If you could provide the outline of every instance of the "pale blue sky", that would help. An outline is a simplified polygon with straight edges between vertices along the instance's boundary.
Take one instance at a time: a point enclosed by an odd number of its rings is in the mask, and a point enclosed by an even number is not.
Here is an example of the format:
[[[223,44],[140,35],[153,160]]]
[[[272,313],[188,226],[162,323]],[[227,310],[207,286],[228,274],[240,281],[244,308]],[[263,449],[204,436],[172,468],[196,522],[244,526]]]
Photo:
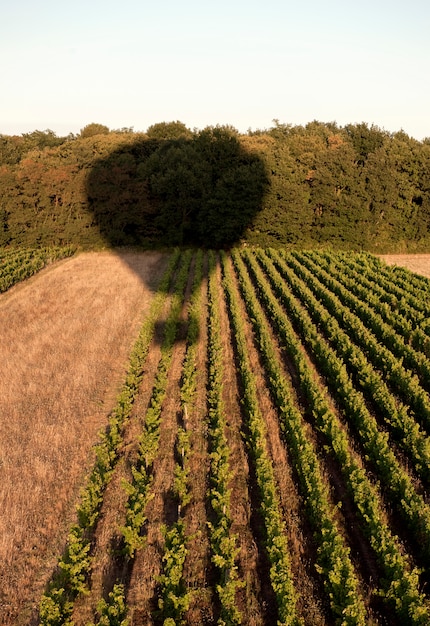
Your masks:
[[[294,0],[220,0],[216,2],[160,0],[39,0],[1,0],[0,73],[0,133],[10,134],[50,128],[58,134],[75,133],[91,122],[104,123],[110,128],[131,127],[138,132],[157,122],[179,120],[191,128],[230,123],[239,130],[271,128],[276,117],[281,123],[304,124],[313,120],[335,121],[340,125],[365,121],[392,132],[402,129],[419,140],[430,136],[430,2],[426,0],[326,0]]]

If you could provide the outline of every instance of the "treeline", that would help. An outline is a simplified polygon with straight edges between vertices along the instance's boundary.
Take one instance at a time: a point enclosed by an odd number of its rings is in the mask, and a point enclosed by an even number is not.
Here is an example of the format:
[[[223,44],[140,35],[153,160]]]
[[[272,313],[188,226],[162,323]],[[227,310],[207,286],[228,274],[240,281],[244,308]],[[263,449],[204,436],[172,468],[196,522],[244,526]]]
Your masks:
[[[192,244],[210,247],[225,247],[242,240],[263,246],[324,247],[382,252],[427,251],[430,244],[430,138],[419,142],[402,131],[392,133],[364,123],[339,126],[335,123],[312,122],[303,127],[275,122],[271,129],[241,134],[231,126],[208,127],[202,130],[190,129],[180,122],[159,123],[149,127],[145,133],[136,133],[130,128],[111,130],[102,124],[89,124],[79,134],[60,137],[49,130],[14,136],[0,135],[0,246],[39,246],[72,244],[86,247],[130,245],[148,246]]]

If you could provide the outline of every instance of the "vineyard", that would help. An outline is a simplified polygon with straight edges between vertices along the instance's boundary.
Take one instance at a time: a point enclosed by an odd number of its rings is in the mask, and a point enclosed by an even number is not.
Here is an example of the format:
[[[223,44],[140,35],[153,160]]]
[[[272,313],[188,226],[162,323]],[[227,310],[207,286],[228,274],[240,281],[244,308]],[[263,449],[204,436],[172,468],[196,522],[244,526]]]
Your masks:
[[[55,247],[36,249],[32,249],[12,250],[8,252],[1,251],[0,258],[0,293],[4,292],[17,283],[31,276],[41,270],[48,264],[60,259],[73,255],[76,247],[70,246],[68,247]]]
[[[93,466],[82,485],[75,518],[38,606],[27,623],[44,625],[121,626],[193,624],[258,625],[429,625],[430,619],[430,282],[426,278],[387,264],[368,254],[242,248],[229,253],[198,250],[171,251],[130,356],[127,374],[93,454]],[[2,259],[0,281],[16,282],[11,273],[24,262]]]

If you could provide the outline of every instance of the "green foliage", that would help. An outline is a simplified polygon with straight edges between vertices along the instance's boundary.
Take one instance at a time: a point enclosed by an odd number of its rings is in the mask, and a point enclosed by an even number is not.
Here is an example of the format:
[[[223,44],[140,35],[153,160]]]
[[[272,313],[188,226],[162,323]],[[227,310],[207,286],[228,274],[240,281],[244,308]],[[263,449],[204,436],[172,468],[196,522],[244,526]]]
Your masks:
[[[40,605],[39,619],[41,626],[73,626],[70,618],[73,606],[73,602],[69,600],[63,588],[54,589],[43,596]]]
[[[369,128],[367,124],[363,123],[357,124],[349,124],[345,126],[345,130],[351,141],[352,145],[358,156],[360,165],[365,165],[368,156],[383,146],[388,137],[388,133],[373,125]]]
[[[34,249],[30,249],[22,248],[9,250],[0,248],[0,293],[5,291],[18,282],[26,279],[42,269],[47,265],[57,260],[71,256],[76,252],[75,246],[66,246],[64,247],[58,247]]]
[[[163,526],[162,530],[165,541],[165,547],[163,557],[163,574],[159,577],[162,593],[159,603],[160,614],[164,621],[163,624],[170,624],[169,620],[173,620],[173,623],[177,625],[184,623],[183,619],[184,613],[188,610],[193,592],[187,591],[182,574],[185,560],[187,553],[185,527],[183,520],[179,520],[170,528]]]
[[[308,439],[301,415],[290,399],[290,393],[278,361],[262,310],[238,252],[232,254],[241,289],[260,349],[268,376],[270,390],[279,411],[281,424],[304,494],[311,524],[315,527],[318,543],[318,565],[331,600],[331,607],[335,618],[349,624],[365,624],[365,612],[363,602],[358,592],[358,581],[346,547],[339,532],[329,501],[327,487],[323,481],[316,451]],[[272,585],[277,595],[279,608],[283,615],[291,615],[295,600],[295,592],[292,584],[287,555],[285,540],[282,536],[282,526],[272,468],[264,446],[264,432],[262,422],[258,418],[258,403],[250,369],[238,310],[233,291],[230,285],[228,293],[239,353],[240,368],[246,384],[245,402],[250,419],[250,431],[257,461],[256,468],[265,514],[271,568]],[[259,286],[259,295],[270,311],[270,319],[284,319],[281,313],[277,314],[276,302],[266,287],[266,281],[250,254],[244,252],[245,257]],[[295,337],[291,333],[288,337],[288,346],[296,346]],[[279,330],[287,325],[279,323]]]
[[[80,137],[83,139],[94,136],[104,134],[108,134],[110,131],[108,127],[102,124],[98,123],[91,123],[82,128],[80,132]]]
[[[270,575],[272,587],[276,595],[279,623],[294,626],[302,623],[296,612],[297,598],[292,576],[288,544],[285,534],[285,527],[276,486],[273,466],[267,449],[265,425],[258,402],[257,387],[250,363],[237,297],[232,283],[231,272],[227,264],[226,255],[222,254],[225,290],[235,339],[238,367],[243,387],[243,400],[249,432],[247,443],[254,462],[256,477],[260,493],[261,511],[266,533],[266,547],[270,565]],[[261,317],[256,306],[256,300],[245,287],[246,283],[243,279],[243,274],[238,274],[247,304],[253,308],[249,310],[250,317],[260,332],[264,334]],[[347,604],[353,604],[363,618],[364,612],[354,594]],[[270,378],[272,384],[280,385],[280,374],[272,370]],[[349,580],[342,581],[343,585],[347,584],[354,589],[356,582],[352,576],[352,585]],[[237,268],[241,266],[237,253],[232,253]],[[267,362],[274,364],[273,353],[266,356]],[[348,606],[344,605],[344,615],[348,612]],[[282,406],[288,404],[284,395]],[[342,556],[345,560],[347,556],[345,551]],[[269,344],[267,335],[264,343]],[[364,624],[363,619],[357,623]],[[309,446],[305,452],[309,453]]]
[[[142,534],[142,530],[147,519],[144,512],[147,504],[153,496],[150,494],[149,489],[153,478],[147,472],[143,466],[140,470],[134,466],[132,468],[133,482],[122,480],[122,487],[126,492],[128,496],[127,505],[126,524],[119,529],[123,536],[125,547],[124,551],[127,556],[133,558],[136,551],[143,548],[146,542],[146,537]]]
[[[189,139],[193,137],[193,132],[187,128],[185,124],[179,121],[171,122],[163,122],[154,124],[148,127],[145,134],[151,139],[160,140]]]
[[[332,389],[349,403],[345,414],[352,420],[360,419],[358,431],[366,452],[374,460],[379,472],[391,489],[399,489],[397,497],[405,511],[419,528],[418,535],[428,528],[428,508],[413,490],[408,476],[397,464],[387,446],[387,437],[383,432],[379,435],[363,401],[349,384],[349,380],[343,365],[328,348],[309,318],[308,312],[296,302],[287,285],[292,282],[291,271],[287,271],[286,266],[291,264],[299,274],[300,266],[291,255],[283,255],[272,252],[270,256],[276,260],[281,256],[285,261],[276,265],[285,269],[281,276],[273,271],[271,263],[266,261],[263,254],[257,254],[279,299],[273,296],[266,280],[250,254],[246,255],[248,265],[259,286],[259,293],[284,345],[288,347],[289,357],[294,360],[302,388],[317,426],[327,438],[346,480],[360,515],[366,533],[384,571],[383,583],[386,600],[394,605],[400,619],[409,624],[425,624],[428,619],[429,609],[426,601],[419,589],[418,571],[410,564],[399,543],[384,520],[378,493],[350,448],[347,433],[333,412],[324,393],[319,388],[303,354],[301,344],[293,330],[291,323],[295,324],[303,341],[311,350],[323,372],[327,374],[335,369],[338,373]],[[324,523],[320,553],[319,571],[329,573],[329,586],[336,582],[336,588],[331,591],[332,609],[340,611],[339,598],[348,598],[350,614],[355,614],[353,587],[346,584],[338,574],[333,576],[333,564],[337,569],[347,562],[345,558],[338,558],[337,548],[329,547],[327,528]],[[267,354],[266,365],[273,372],[269,378],[277,381],[272,391],[280,409],[284,412],[285,401],[282,378],[273,371],[274,360],[270,356],[271,344],[264,340],[264,350]],[[306,485],[311,486],[309,467],[303,464],[301,471],[305,470]],[[341,317],[349,318],[351,314],[341,307],[336,309]],[[306,283],[302,283],[298,292],[301,299],[307,288]],[[261,320],[257,331],[263,337],[265,333]],[[428,548],[428,538],[423,534],[424,550]],[[308,282],[314,282],[313,274],[306,272]],[[244,286],[249,282],[242,278]]]
[[[191,433],[182,428],[178,428],[178,431],[176,447],[180,461],[175,465],[174,476],[174,483],[173,488],[179,502],[179,509],[182,513],[183,510],[191,500],[190,486],[189,459],[191,452],[190,441]]]
[[[129,626],[129,621],[127,617],[127,609],[124,594],[124,586],[120,584],[115,584],[112,591],[109,594],[108,601],[101,599],[96,608],[100,616],[96,626]]]
[[[72,613],[74,600],[79,593],[88,593],[86,582],[87,574],[91,563],[90,550],[90,543],[84,536],[82,529],[74,524],[69,533],[68,543],[64,554],[59,563],[60,572],[50,584],[47,592],[42,596],[39,610],[40,622],[42,626],[73,626],[70,617]]]
[[[424,490],[429,483],[430,445],[426,430],[430,422],[430,372],[425,351],[430,334],[428,320],[429,283],[410,274],[390,270],[369,254],[335,254],[327,251],[291,252],[243,248],[218,257],[212,251],[208,254],[207,311],[207,430],[210,468],[206,500],[211,512],[208,530],[212,563],[216,574],[215,588],[219,598],[220,624],[240,624],[244,620],[237,606],[238,591],[244,584],[238,564],[238,537],[233,533],[230,507],[232,470],[226,435],[227,424],[223,403],[223,346],[220,321],[221,272],[240,379],[245,426],[243,434],[258,487],[259,513],[265,536],[264,548],[270,567],[270,580],[277,606],[279,624],[299,625],[301,620],[296,611],[297,595],[289,557],[289,544],[255,378],[250,361],[243,317],[246,311],[281,428],[316,549],[315,571],[324,587],[334,624],[364,626],[367,618],[351,554],[338,522],[340,514],[320,461],[320,453],[309,433],[309,421],[335,463],[349,492],[353,515],[382,572],[374,585],[400,624],[425,625],[429,620],[429,601],[422,591],[421,565],[427,573],[430,560],[430,511],[417,476],[422,479]],[[184,296],[194,252],[174,252],[132,354],[125,382],[108,427],[95,450],[95,463],[78,505],[78,525],[72,526],[58,573],[41,600],[40,621],[43,626],[72,625],[73,604],[78,594],[86,594],[91,560],[90,547],[104,492],[116,462],[124,425],[130,413],[142,378],[143,365],[157,320],[169,290],[170,309],[161,346],[161,357],[139,444],[137,463],[131,468],[131,480],[122,482],[127,495],[126,523],[122,529],[126,555],[131,558],[145,545],[145,510],[151,494],[153,464],[158,452],[161,414]],[[168,625],[185,623],[192,596],[183,575],[189,544],[183,512],[191,497],[190,457],[193,451],[196,351],[202,307],[203,252],[195,253],[195,272],[188,310],[188,330],[180,393],[182,416],[176,438],[173,488],[178,502],[178,522],[163,529],[165,545],[159,591],[159,609],[153,617]],[[123,585],[116,585],[107,600],[99,602],[99,625],[126,626],[128,622]],[[391,527],[384,510],[388,506],[404,523],[413,541],[419,542],[415,563]],[[276,345],[278,340],[294,373],[294,394]],[[413,478],[397,456],[397,445],[402,447],[405,460],[417,471]],[[4,251],[1,261],[13,263],[14,253]],[[324,128],[318,128],[319,141],[326,141]],[[176,267],[175,282],[168,291]]]
[[[230,464],[230,452],[227,441],[226,432],[227,424],[222,397],[223,393],[223,356],[220,315],[220,299],[216,274],[217,261],[214,252],[209,251],[208,309],[208,389],[207,393],[209,410],[208,431],[210,446],[210,478],[208,495],[214,515],[214,523],[208,522],[212,560],[218,571],[218,583],[216,587],[221,606],[221,624],[241,624],[242,616],[236,605],[236,592],[243,584],[239,576],[236,560],[238,553],[237,542],[239,537],[231,531],[230,497],[231,493],[230,482],[232,475]]]
[[[264,167],[259,158],[243,150],[236,132],[227,127],[208,128],[189,139],[179,139],[161,143],[148,159],[140,170],[143,176],[148,180],[150,195],[158,210],[156,223],[167,236],[167,241],[174,244],[197,243],[204,246],[230,244],[237,240],[260,208],[266,177]]]
[[[85,538],[82,529],[78,526],[73,526],[70,531],[66,550],[64,556],[59,562],[59,566],[62,571],[62,578],[66,587],[70,592],[72,596],[82,593],[87,593],[86,577],[90,566],[91,558],[89,554],[90,548],[90,544],[89,540]]]
[[[277,123],[270,129],[242,136],[231,126],[207,127],[200,131],[187,129],[183,122],[160,122],[149,127],[146,134],[135,134],[126,128],[112,131],[102,124],[90,123],[75,137],[56,137],[52,130],[38,131],[18,137],[0,136],[0,244],[33,246],[73,244],[86,247],[132,245],[142,246],[196,244],[208,247],[226,247],[243,240],[262,246],[325,247],[381,252],[426,251],[430,243],[430,188],[428,177],[430,162],[429,141],[417,142],[401,132],[391,134],[363,123],[339,127],[334,123],[313,122],[303,127]]]
[[[200,286],[202,278],[203,255],[201,249],[195,256],[194,276],[188,314],[187,346],[183,366],[180,395],[183,412],[183,422],[185,427],[179,426],[175,446],[177,461],[175,465],[173,489],[178,501],[178,521],[170,527],[163,526],[162,530],[165,541],[165,545],[163,557],[163,573],[159,579],[161,589],[159,601],[159,613],[164,625],[184,623],[183,618],[190,605],[192,594],[186,587],[183,577],[183,569],[187,553],[187,539],[183,514],[184,509],[191,500],[189,462],[192,451],[191,439],[192,435],[188,428],[188,409],[192,410],[196,386],[195,376],[196,356],[196,344],[199,328],[199,321],[202,305],[202,296]]]

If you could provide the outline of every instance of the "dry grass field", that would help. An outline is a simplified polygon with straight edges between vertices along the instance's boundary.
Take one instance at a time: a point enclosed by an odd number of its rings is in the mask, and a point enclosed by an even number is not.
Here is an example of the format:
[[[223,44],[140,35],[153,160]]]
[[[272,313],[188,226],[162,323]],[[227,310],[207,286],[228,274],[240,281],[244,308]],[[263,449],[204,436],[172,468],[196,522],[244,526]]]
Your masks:
[[[14,624],[25,607],[38,600],[57,560],[66,536],[66,530],[74,518],[74,507],[85,472],[92,463],[91,447],[98,439],[98,431],[103,428],[123,378],[130,350],[152,297],[152,290],[164,268],[164,256],[158,253],[125,254],[87,253],[56,264],[0,296],[0,326],[2,330],[0,369],[0,603],[4,623]]]
[[[380,255],[380,258],[385,261],[389,265],[395,265],[407,268],[411,271],[430,278],[430,254],[396,254],[392,255]]]

